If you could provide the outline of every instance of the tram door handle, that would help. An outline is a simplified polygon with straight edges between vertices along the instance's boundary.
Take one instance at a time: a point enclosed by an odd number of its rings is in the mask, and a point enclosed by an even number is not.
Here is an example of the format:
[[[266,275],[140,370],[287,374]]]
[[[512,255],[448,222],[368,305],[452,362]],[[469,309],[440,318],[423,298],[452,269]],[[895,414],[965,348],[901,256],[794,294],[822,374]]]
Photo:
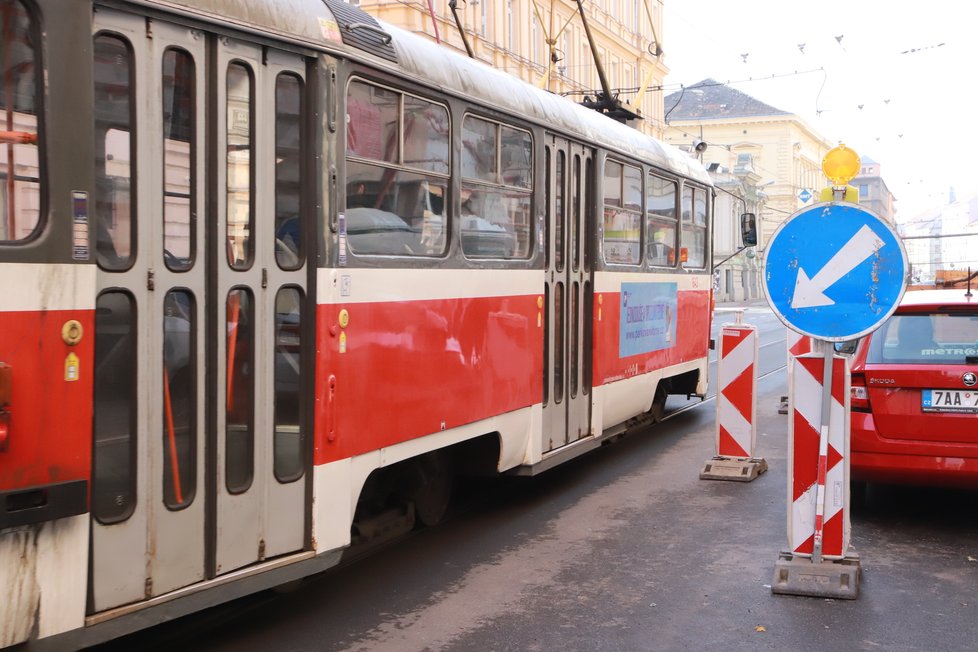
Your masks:
[[[326,424],[327,440],[331,442],[336,439],[336,407],[335,403],[336,387],[336,379],[335,375],[330,375],[327,380],[327,384],[326,401],[327,405],[326,416]]]

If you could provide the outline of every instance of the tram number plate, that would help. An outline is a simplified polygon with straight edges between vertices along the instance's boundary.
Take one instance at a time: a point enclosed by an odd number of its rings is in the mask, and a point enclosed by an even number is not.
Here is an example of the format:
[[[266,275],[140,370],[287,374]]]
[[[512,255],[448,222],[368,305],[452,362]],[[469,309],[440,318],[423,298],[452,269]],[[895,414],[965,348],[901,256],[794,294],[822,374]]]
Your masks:
[[[966,390],[924,389],[922,393],[922,411],[939,412],[943,411],[954,412],[963,412],[978,413],[978,390]]]

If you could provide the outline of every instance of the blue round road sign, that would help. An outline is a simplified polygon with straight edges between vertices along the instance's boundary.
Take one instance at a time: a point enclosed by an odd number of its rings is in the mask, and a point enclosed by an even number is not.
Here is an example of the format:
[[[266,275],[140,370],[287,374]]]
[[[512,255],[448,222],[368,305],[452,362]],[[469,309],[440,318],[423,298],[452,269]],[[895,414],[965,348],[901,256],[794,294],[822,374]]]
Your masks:
[[[816,204],[798,211],[776,230],[766,249],[763,274],[766,297],[773,310],[787,326],[805,335],[829,341],[842,341],[862,336],[878,328],[896,309],[906,288],[909,270],[906,252],[899,237],[881,218],[857,204],[833,202]]]

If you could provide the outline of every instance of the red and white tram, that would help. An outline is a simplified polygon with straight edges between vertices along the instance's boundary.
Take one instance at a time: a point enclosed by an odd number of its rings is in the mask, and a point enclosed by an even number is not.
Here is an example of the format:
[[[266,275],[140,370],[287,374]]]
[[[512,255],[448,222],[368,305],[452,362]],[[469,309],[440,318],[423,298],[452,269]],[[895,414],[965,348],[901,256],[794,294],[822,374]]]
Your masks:
[[[331,567],[349,545],[442,517],[454,473],[482,470],[534,474],[598,446],[636,418],[661,416],[667,394],[705,394],[711,312],[710,233],[713,189],[703,168],[688,156],[621,124],[385,24],[338,0],[0,0],[0,474],[0,646],[61,649],[87,645]]]

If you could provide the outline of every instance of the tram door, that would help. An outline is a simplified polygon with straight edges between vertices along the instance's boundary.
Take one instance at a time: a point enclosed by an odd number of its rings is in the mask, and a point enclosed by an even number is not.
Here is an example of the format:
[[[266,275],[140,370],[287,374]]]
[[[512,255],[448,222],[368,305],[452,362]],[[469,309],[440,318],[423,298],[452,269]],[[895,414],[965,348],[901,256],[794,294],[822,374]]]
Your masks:
[[[305,546],[307,457],[304,444],[302,347],[307,298],[306,269],[300,235],[302,125],[305,63],[301,58],[162,21],[99,8],[93,25],[98,293],[96,304],[95,397],[90,611],[95,612],[160,595]]]
[[[555,136],[548,136],[546,149],[547,261],[546,279],[544,413],[542,452],[548,452],[590,435],[591,332],[592,324],[592,256],[587,236],[588,206],[592,199],[593,153],[586,148]]]

